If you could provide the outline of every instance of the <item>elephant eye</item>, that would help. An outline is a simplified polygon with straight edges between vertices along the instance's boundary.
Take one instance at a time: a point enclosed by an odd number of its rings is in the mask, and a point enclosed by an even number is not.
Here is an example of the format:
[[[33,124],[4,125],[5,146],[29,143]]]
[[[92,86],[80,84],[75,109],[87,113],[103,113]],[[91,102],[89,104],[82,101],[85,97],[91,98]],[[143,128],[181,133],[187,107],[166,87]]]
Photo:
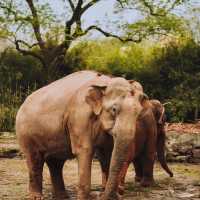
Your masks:
[[[119,106],[115,105],[113,105],[110,110],[111,115],[114,117],[119,113]]]

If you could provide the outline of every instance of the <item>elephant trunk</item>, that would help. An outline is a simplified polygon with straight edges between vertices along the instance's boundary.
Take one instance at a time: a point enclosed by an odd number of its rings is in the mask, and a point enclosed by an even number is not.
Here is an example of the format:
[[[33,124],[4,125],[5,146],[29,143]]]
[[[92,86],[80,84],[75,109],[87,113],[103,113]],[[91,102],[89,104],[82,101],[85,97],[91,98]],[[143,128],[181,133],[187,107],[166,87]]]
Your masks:
[[[120,173],[123,167],[123,165],[126,160],[126,156],[128,152],[129,147],[131,144],[131,140],[132,142],[134,138],[132,137],[124,139],[125,138],[116,138],[113,151],[112,153],[112,157],[110,165],[108,181],[107,182],[104,195],[104,199],[107,200],[116,200],[118,199],[117,194],[118,187],[120,180]]]
[[[161,132],[158,136],[157,145],[157,154],[158,160],[160,163],[163,169],[168,173],[170,177],[173,177],[173,173],[172,172],[169,168],[166,162],[165,153],[165,132],[163,129],[162,134]]]
[[[136,126],[136,120],[142,109],[142,107],[140,103],[137,99],[132,96],[126,98],[123,102],[121,110],[119,114],[116,119],[114,126],[111,132],[114,138],[114,148],[112,154],[109,172],[109,175],[104,194],[104,200],[117,200],[118,196],[117,192],[120,179],[120,173],[123,167],[124,163],[127,159],[128,155],[128,152],[135,138]]]

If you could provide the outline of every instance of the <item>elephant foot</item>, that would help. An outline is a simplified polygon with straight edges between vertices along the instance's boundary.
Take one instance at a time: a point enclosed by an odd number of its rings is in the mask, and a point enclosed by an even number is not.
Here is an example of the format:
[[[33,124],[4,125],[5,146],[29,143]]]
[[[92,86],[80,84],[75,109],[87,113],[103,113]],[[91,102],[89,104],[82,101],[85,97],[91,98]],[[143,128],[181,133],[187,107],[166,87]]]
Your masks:
[[[44,200],[43,196],[41,195],[43,194],[37,193],[31,193],[29,197],[29,200]]]
[[[83,193],[84,192],[78,192],[77,199],[78,200],[91,200],[91,198],[92,200],[91,195]]]
[[[62,200],[69,199],[69,197],[70,197],[66,191],[65,192],[61,192],[56,194],[55,197],[56,200]]]
[[[110,194],[112,195],[107,195],[103,193],[101,194],[99,199],[102,200],[122,200],[122,196],[116,193]]]
[[[124,190],[125,190],[123,185],[119,185],[118,188],[118,192],[121,196],[122,195],[124,194]]]
[[[153,185],[155,183],[153,178],[143,178],[141,181],[140,185],[143,187],[149,187]]]
[[[142,177],[139,176],[135,176],[135,182],[141,182],[142,181]]]

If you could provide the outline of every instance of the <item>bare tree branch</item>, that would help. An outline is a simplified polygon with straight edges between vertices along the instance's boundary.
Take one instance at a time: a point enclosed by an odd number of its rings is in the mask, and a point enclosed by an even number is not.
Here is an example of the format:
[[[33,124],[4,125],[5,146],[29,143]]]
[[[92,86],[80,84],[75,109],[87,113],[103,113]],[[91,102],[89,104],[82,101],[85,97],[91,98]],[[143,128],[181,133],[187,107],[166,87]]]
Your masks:
[[[84,6],[81,10],[81,15],[88,9],[98,2],[102,0],[91,0],[89,3]]]
[[[34,47],[40,45],[37,43],[31,44],[31,45],[24,41],[23,40],[16,40],[15,43],[17,41],[17,43],[20,43],[24,45],[30,49],[32,49]]]
[[[73,36],[72,38],[71,33],[72,26],[75,22],[80,21],[81,13],[80,14],[81,10],[81,9],[83,2],[83,0],[79,0],[75,8],[74,9],[72,16],[67,22],[66,20],[65,27],[65,42],[62,44],[67,43],[68,43],[69,40],[72,40]]]
[[[170,6],[171,7],[166,8],[168,7],[166,6],[170,4],[170,1],[166,1],[166,2],[165,6],[160,7],[158,6],[153,5],[153,3],[147,0],[140,0],[140,1],[144,7],[148,9],[150,15],[155,16],[161,17],[163,16],[167,16],[165,15],[169,13],[169,12],[175,8],[175,6],[180,4],[181,2],[181,0],[174,0],[173,4],[172,2]],[[118,0],[116,1],[120,4],[121,8],[125,8],[125,6],[128,6],[129,5],[129,1],[127,0]],[[127,9],[132,9],[135,7],[130,7],[132,6],[126,8]],[[133,5],[135,5],[134,3]]]
[[[69,24],[70,26],[75,22],[80,19],[81,13],[81,9],[83,2],[83,0],[79,0],[76,7],[75,8],[71,18],[68,22],[68,26]]]
[[[85,11],[98,2],[102,0],[92,0],[84,6],[83,5],[83,0],[79,0],[75,8],[73,8],[73,13],[71,19],[66,22],[65,31],[65,39],[66,41],[77,38],[78,37],[83,33],[81,21],[81,17]],[[71,32],[71,28],[74,23],[76,24],[76,26],[75,30],[73,34]]]
[[[142,39],[140,36],[138,39],[128,38],[129,37],[125,38],[121,37],[117,35],[107,32],[102,29],[101,28],[94,25],[90,26],[79,36],[81,36],[86,35],[89,31],[94,30],[96,30],[103,34],[105,37],[112,37],[117,39],[121,41],[122,42],[127,42],[131,41],[133,42],[137,42],[137,43],[142,41]]]
[[[68,0],[68,1],[73,12],[74,12],[75,8],[75,6],[72,1],[73,0]]]
[[[125,0],[118,0],[116,1],[120,4],[121,8],[124,8],[124,4],[127,4],[127,1]]]
[[[27,3],[31,11],[33,18],[32,22],[31,22],[35,35],[36,38],[38,42],[41,49],[44,49],[45,48],[44,44],[45,44],[42,38],[40,30],[40,24],[38,16],[37,11],[34,5],[33,0],[26,0]]]
[[[20,47],[20,43],[23,43],[23,41],[19,40],[15,40],[15,46],[17,50],[18,51],[24,55],[29,55],[34,57],[40,60],[40,61],[43,65],[44,67],[45,65],[45,63],[43,57],[38,54],[37,53],[32,51],[33,50],[27,50],[23,49]]]

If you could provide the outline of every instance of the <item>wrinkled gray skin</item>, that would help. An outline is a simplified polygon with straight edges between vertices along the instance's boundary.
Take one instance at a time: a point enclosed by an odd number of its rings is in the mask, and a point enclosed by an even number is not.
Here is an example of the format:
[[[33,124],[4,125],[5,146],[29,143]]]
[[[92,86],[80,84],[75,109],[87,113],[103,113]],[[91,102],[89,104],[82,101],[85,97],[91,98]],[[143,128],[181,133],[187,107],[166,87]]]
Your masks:
[[[114,139],[114,149],[112,155],[108,180],[103,197],[104,200],[113,199],[118,199],[116,191],[117,187],[117,178],[122,167],[127,150],[130,143],[134,138],[136,122],[137,117],[142,109],[140,103],[143,97],[143,93],[134,90],[129,82],[123,78],[112,78],[90,71],[80,71],[72,74],[50,84],[36,91],[27,98],[18,111],[16,119],[16,132],[21,149],[25,154],[29,171],[29,183],[30,199],[42,200],[42,173],[44,162],[46,162],[49,168],[55,194],[58,199],[63,199],[66,194],[62,174],[62,169],[65,161],[76,156],[78,161],[78,171],[79,175],[78,186],[78,200],[88,200],[91,183],[91,165],[94,149],[99,137],[106,132],[110,134]]]

